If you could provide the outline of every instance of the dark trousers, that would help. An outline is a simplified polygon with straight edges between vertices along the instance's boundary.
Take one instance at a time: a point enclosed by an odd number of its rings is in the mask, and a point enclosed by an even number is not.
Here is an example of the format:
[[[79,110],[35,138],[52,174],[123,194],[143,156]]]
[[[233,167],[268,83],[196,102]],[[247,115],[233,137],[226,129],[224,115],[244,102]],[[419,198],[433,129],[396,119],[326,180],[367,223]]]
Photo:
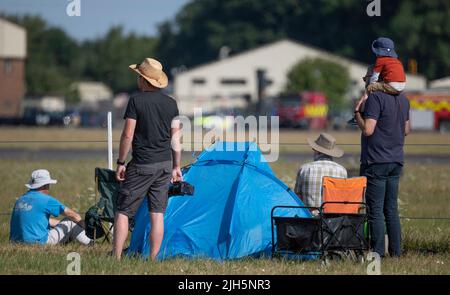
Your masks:
[[[386,229],[389,241],[389,245],[388,249],[391,256],[401,256],[401,229],[398,211],[398,189],[402,165],[398,163],[383,163],[381,164],[361,165],[361,170],[360,174],[367,177],[366,201],[369,209],[369,224],[371,236],[370,241],[372,251],[376,252],[383,257],[385,253],[385,229]]]

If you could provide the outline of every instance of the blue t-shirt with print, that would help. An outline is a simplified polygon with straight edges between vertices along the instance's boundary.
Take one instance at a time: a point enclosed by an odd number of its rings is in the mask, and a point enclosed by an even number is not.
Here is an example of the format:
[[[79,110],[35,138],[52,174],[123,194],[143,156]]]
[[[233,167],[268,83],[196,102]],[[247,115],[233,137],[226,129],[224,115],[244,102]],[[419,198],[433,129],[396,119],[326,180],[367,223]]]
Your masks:
[[[12,214],[10,226],[10,240],[14,242],[46,244],[48,237],[48,233],[50,228],[49,221],[50,216],[56,217],[64,212],[65,206],[60,202],[54,198],[48,195],[38,191],[30,190],[18,199],[15,204]]]

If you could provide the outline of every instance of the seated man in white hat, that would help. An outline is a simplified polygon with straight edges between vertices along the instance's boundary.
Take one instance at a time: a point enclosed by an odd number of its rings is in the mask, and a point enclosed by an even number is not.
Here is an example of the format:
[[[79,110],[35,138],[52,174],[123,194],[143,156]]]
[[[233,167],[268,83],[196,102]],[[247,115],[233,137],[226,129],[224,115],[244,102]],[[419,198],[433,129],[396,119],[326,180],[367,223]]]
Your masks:
[[[336,146],[336,141],[334,137],[322,132],[316,140],[310,138],[306,139],[314,152],[314,161],[301,166],[298,172],[295,188],[295,192],[302,200],[307,207],[320,207],[322,204],[322,178],[326,176],[342,178],[347,178],[347,171],[344,167],[333,161],[333,157],[337,158],[342,157],[344,153],[340,148]]]
[[[24,184],[29,190],[16,201],[12,214],[10,226],[10,241],[14,242],[32,244],[52,244],[65,243],[76,239],[80,244],[89,245],[94,242],[85,235],[84,226],[84,222],[78,213],[67,207],[57,200],[49,195],[49,190],[50,184],[55,184],[58,182],[51,178],[49,172],[43,168],[32,172],[31,178],[28,184]],[[67,217],[60,221],[50,216],[58,217],[59,215],[63,215]]]

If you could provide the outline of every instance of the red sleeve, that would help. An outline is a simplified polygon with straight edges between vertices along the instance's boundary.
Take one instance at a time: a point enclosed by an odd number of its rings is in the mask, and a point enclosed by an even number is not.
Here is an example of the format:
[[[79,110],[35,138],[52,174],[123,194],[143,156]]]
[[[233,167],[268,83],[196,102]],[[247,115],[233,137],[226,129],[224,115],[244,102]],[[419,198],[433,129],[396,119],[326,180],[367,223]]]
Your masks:
[[[381,72],[383,68],[383,60],[381,58],[377,58],[375,62],[375,64],[373,68],[373,71],[378,73],[382,73]]]

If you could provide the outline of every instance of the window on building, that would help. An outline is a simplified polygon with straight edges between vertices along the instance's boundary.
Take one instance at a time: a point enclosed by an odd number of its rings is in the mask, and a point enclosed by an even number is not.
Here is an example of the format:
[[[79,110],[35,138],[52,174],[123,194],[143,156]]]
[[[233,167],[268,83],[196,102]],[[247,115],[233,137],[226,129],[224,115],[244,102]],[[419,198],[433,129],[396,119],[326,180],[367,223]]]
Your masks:
[[[246,85],[247,82],[246,79],[237,79],[229,78],[225,78],[221,80],[221,84],[226,85]]]
[[[206,79],[202,78],[193,78],[192,80],[192,84],[195,85],[202,85],[206,84]]]
[[[4,71],[6,75],[8,75],[12,73],[12,60],[10,59],[5,59],[4,62]]]

